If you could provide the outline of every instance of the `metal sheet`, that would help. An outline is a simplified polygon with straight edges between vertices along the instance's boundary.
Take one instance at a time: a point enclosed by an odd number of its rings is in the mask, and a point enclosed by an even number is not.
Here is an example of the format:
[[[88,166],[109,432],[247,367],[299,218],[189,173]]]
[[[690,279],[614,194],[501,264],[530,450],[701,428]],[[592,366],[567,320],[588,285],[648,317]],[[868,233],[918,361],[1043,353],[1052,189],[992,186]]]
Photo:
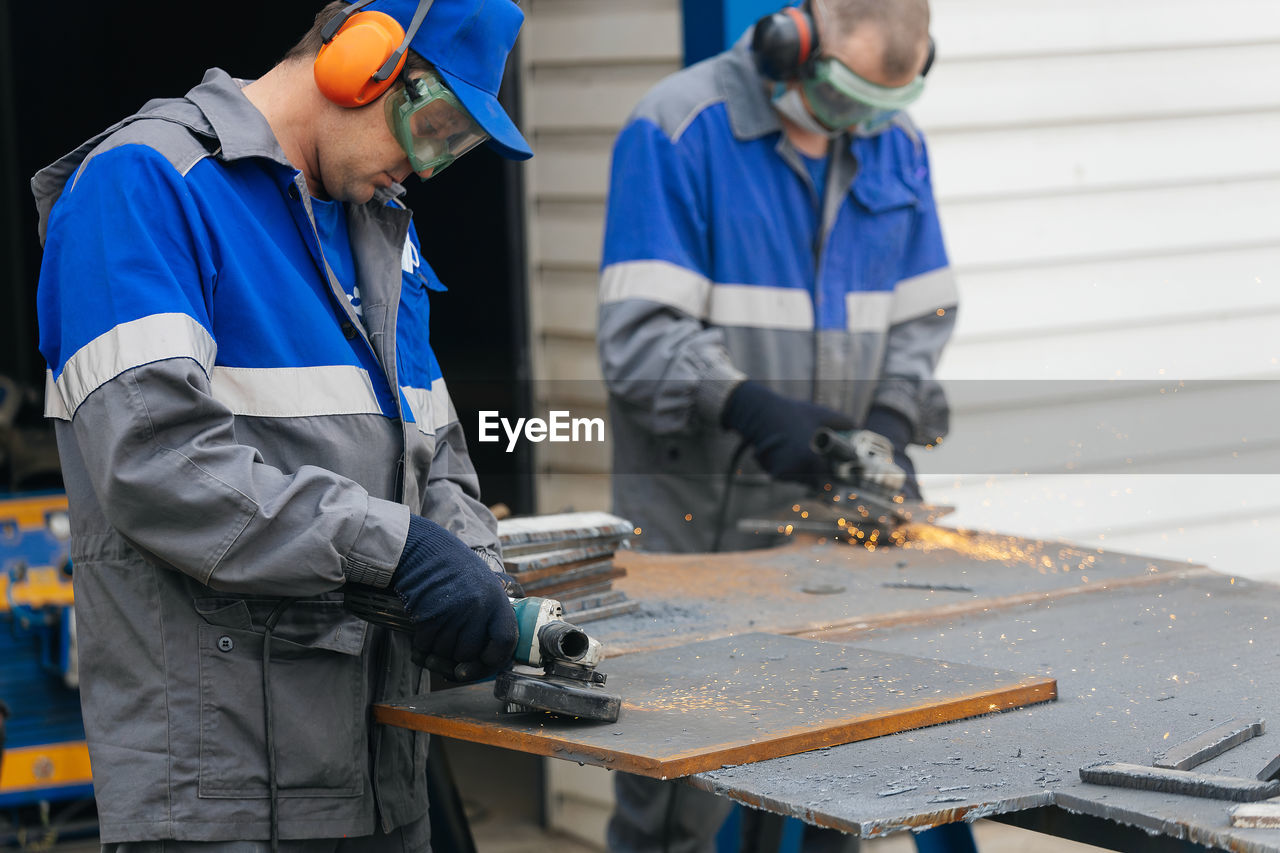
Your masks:
[[[637,602],[623,600],[608,604],[599,605],[574,611],[566,614],[565,619],[576,625],[582,625],[602,619],[633,612],[639,607]]]
[[[1239,715],[1266,716],[1280,699],[1280,669],[1273,664],[1280,644],[1280,587],[1232,579],[1189,564],[988,534],[924,527],[904,547],[875,549],[797,541],[785,548],[745,553],[676,556],[623,551],[616,558],[630,573],[616,585],[641,605],[635,614],[594,622],[591,633],[613,652],[659,649],[748,629],[800,633],[881,651],[1057,677],[1061,697],[1050,704],[688,776],[688,783],[744,802],[865,837],[1041,807],[1062,809],[1224,849],[1280,852],[1280,832],[1230,827],[1226,803],[1184,796],[1090,786],[1078,781],[1078,767],[1102,760],[1148,763],[1167,746]],[[1255,738],[1206,763],[1207,772],[1252,777],[1280,752],[1275,734]],[[970,586],[974,592],[884,588],[882,583],[899,579],[919,585]],[[626,656],[603,664],[610,674],[626,662]]]
[[[555,549],[592,544],[609,543],[617,547],[632,534],[633,528],[630,522],[605,512],[576,512],[499,520],[498,533],[505,557]]]
[[[526,595],[549,596],[571,593],[600,585],[603,581],[613,581],[625,575],[625,570],[617,567],[608,560],[594,565],[586,566],[541,580],[521,581]]]
[[[1085,783],[1139,790],[1153,791],[1240,802],[1257,802],[1280,794],[1280,782],[1265,782],[1252,779],[1211,775],[1189,771],[1116,762],[1105,762],[1081,768],[1080,777]]]
[[[567,579],[573,577],[580,577],[595,572],[604,572],[614,568],[612,554],[607,554],[602,557],[582,560],[571,563],[541,568],[515,574],[512,575],[527,588],[531,584],[544,581],[553,581],[557,579]]]
[[[375,718],[383,722],[456,738],[579,761],[658,778],[669,778],[831,746],[1051,700],[1056,692],[1051,679],[764,634],[751,634],[607,661],[608,687],[625,698],[619,722],[601,725],[543,715],[502,716],[488,685],[474,685],[375,708]]]
[[[613,590],[606,589],[576,594],[572,597],[561,597],[560,599],[565,614],[615,604],[626,600],[626,594],[620,590]]]
[[[962,819],[972,819],[1050,805],[1208,846],[1241,851],[1280,851],[1280,832],[1231,827],[1226,802],[1165,793],[1127,790],[1085,784],[1078,779],[1078,767],[1104,760],[1147,763],[1167,745],[1237,716],[1266,716],[1280,699],[1280,669],[1273,664],[1280,641],[1280,587],[1212,575],[1140,587],[1120,588],[1103,595],[1075,596],[872,631],[850,630],[822,632],[828,639],[853,638],[860,647],[1037,673],[1059,679],[1058,702],[889,737],[696,775],[688,782],[740,801],[867,837]],[[1203,765],[1206,773],[1252,778],[1277,752],[1275,734],[1253,738]],[[878,792],[909,785],[916,788],[884,798]]]
[[[1280,802],[1274,801],[1243,804],[1232,809],[1231,814],[1231,819],[1233,827],[1272,829],[1280,829]]]
[[[561,548],[550,550],[543,550],[523,555],[514,556],[504,555],[504,566],[509,573],[518,576],[540,572],[545,573],[560,568],[578,565],[589,561],[612,557],[616,549],[616,545],[612,543],[604,543],[572,548]]]
[[[790,634],[834,628],[869,630],[1080,595],[1089,596],[1127,586],[1159,584],[1172,577],[1212,574],[1206,569],[1190,564],[1013,537],[925,526],[912,528],[905,546],[869,548],[831,541],[797,540],[782,548],[733,553],[680,555],[619,551],[613,561],[629,573],[615,585],[642,604],[635,614],[599,623],[597,637],[611,654],[650,650],[692,640],[720,637],[750,629]]]

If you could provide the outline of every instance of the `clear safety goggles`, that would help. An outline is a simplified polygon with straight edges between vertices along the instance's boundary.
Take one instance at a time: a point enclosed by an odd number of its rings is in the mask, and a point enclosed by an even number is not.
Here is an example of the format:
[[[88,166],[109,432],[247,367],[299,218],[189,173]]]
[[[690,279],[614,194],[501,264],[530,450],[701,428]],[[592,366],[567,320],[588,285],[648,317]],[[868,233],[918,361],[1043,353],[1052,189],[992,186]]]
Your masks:
[[[802,81],[805,98],[812,113],[821,123],[832,129],[854,128],[864,131],[872,131],[887,125],[900,112],[918,99],[924,88],[924,76],[919,76],[902,87],[885,87],[871,82],[856,74],[843,63],[832,57],[821,57],[815,62],[813,74]]]
[[[429,73],[413,78],[404,77],[385,99],[385,112],[389,127],[409,159],[414,172],[427,172],[426,177],[437,175],[454,161],[488,138],[487,134],[443,82],[434,73]]]

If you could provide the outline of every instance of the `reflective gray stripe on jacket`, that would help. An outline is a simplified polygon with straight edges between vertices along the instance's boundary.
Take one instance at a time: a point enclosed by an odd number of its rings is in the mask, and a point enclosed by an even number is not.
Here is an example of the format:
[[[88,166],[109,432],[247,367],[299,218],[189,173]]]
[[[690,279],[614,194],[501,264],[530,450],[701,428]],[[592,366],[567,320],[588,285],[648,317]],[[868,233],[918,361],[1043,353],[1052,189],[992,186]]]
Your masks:
[[[847,328],[817,330],[811,294],[804,289],[712,280],[688,268],[656,258],[608,263],[601,273],[598,345],[604,377],[609,388],[613,449],[613,509],[645,530],[637,544],[656,550],[697,551],[709,548],[730,458],[741,438],[718,424],[725,401],[738,381],[747,376],[770,385],[781,393],[844,411],[860,422],[874,404],[893,408],[913,423],[915,443],[931,443],[947,433],[948,407],[933,370],[955,324],[957,295],[952,271],[946,266],[900,280],[892,291],[851,292],[846,295]],[[755,140],[782,129],[742,42],[735,49],[665,79],[639,103],[631,119],[653,122],[676,144],[702,111],[724,103],[737,141]],[[803,488],[770,482],[748,454],[732,498],[728,527],[739,517],[771,511],[803,495]],[[829,168],[821,220],[826,237],[859,169],[847,144],[836,144]],[[780,134],[775,152],[806,182],[811,181],[793,146]],[[689,213],[688,219],[741,216],[743,211],[720,210]],[[763,545],[759,537],[729,535],[726,547]],[[924,145],[904,116],[899,123],[920,146]],[[610,193],[628,193],[628,187],[613,185]],[[728,149],[713,156],[734,157]]]
[[[370,834],[378,818],[386,831],[424,815],[426,735],[370,723],[371,703],[426,690],[423,672],[409,660],[408,640],[345,613],[337,589],[348,579],[386,586],[403,548],[410,509],[444,525],[498,566],[496,523],[478,498],[477,480],[443,382],[426,389],[403,389],[418,423],[387,417],[363,402],[364,388],[352,377],[300,372],[288,377],[218,365],[215,341],[197,324],[157,320],[155,314],[135,330],[119,327],[86,347],[85,369],[50,390],[70,507],[82,697],[103,841],[266,839],[270,831],[261,665],[265,620],[280,597],[295,598],[272,633],[270,686],[280,793],[279,827],[284,839]],[[144,144],[159,152],[182,174],[206,157],[225,163],[256,157],[291,169],[264,119],[226,74],[214,70],[184,99],[156,101],[43,171],[33,180],[43,235],[48,216],[73,171],[89,157],[119,145]],[[352,320],[394,377],[401,255],[411,216],[382,198],[347,211],[365,305],[390,307]],[[300,173],[294,184],[308,197]]]

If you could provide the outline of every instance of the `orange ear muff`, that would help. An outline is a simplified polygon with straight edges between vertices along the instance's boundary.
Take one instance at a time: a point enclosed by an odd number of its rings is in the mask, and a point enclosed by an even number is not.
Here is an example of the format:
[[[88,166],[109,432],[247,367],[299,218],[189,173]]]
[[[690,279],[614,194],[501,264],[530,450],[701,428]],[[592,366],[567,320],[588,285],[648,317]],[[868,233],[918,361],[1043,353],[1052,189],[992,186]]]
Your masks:
[[[794,7],[784,7],[783,12],[791,18],[796,28],[798,40],[796,62],[797,67],[802,66],[812,58],[814,42],[814,33],[811,28],[811,20],[808,14]]]
[[[388,14],[375,11],[362,11],[351,16],[332,38],[320,48],[313,65],[314,78],[321,93],[332,102],[344,107],[360,107],[376,99],[391,86],[402,70],[406,56],[402,55],[395,71],[384,80],[374,80],[374,75],[402,43],[405,33],[400,24]]]

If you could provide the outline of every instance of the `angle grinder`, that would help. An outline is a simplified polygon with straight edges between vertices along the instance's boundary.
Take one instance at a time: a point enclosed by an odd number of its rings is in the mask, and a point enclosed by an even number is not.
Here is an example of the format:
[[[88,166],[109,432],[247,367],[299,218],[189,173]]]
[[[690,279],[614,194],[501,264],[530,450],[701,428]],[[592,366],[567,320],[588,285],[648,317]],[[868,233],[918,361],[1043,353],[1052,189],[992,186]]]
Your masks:
[[[918,502],[908,503],[902,495],[907,473],[894,461],[892,444],[883,436],[867,430],[837,430],[821,426],[812,436],[811,449],[829,461],[833,475],[831,494],[835,501],[823,508],[853,518],[847,522],[868,535],[887,535],[900,525],[911,520],[911,510],[919,506]],[[845,505],[841,507],[835,504],[842,499]],[[849,509],[851,500],[855,509]]]
[[[954,511],[953,507],[929,504],[905,498],[901,493],[907,474],[893,459],[893,447],[885,437],[866,430],[837,430],[822,426],[812,435],[810,448],[830,464],[833,482],[801,502],[788,504],[766,514],[740,519],[737,528],[746,532],[775,529],[788,534],[795,532],[832,536],[872,547],[899,544],[909,523],[930,523]]]
[[[543,711],[585,719],[614,722],[620,714],[621,697],[604,689],[607,675],[595,669],[604,656],[601,644],[587,635],[582,629],[563,620],[563,607],[558,600],[536,597],[510,599],[517,620],[518,638],[512,668],[500,672],[495,680],[494,696],[503,703],[503,713]],[[399,598],[385,590],[358,584],[349,584],[344,587],[346,609],[367,621],[407,633],[414,627]]]

